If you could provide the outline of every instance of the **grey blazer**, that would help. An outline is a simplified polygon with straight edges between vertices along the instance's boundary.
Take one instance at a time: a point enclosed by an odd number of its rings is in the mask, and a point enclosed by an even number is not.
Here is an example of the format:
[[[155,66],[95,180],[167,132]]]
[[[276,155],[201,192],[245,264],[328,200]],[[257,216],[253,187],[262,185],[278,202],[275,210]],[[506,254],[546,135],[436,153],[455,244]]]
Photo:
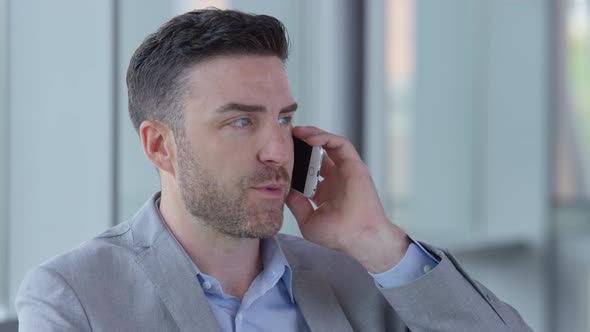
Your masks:
[[[162,222],[155,206],[156,193],[129,222],[121,224],[30,271],[21,284],[16,300],[20,331],[221,331],[202,290],[197,283],[192,266]],[[448,252],[428,246],[428,250],[441,259],[439,265],[423,277],[407,285],[392,289],[380,289],[360,265],[344,255],[292,236],[278,235],[278,240],[293,271],[293,290],[296,302],[312,331],[502,331],[530,331],[517,312],[467,275]]]

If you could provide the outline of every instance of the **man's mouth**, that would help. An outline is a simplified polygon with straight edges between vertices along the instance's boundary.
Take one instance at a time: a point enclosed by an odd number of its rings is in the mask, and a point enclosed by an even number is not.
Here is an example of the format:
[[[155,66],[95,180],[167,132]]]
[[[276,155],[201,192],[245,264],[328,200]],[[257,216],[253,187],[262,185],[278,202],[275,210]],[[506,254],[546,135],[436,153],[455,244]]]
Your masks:
[[[266,184],[253,187],[252,188],[257,192],[263,195],[264,196],[271,198],[283,198],[284,194],[285,186],[281,184],[277,183],[273,183],[275,184]]]

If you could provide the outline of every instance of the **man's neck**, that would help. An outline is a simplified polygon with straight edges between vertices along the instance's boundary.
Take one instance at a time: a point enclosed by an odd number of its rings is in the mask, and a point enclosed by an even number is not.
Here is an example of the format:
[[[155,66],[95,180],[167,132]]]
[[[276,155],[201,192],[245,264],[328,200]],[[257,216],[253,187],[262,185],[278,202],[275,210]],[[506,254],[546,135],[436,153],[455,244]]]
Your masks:
[[[241,300],[255,278],[262,270],[262,261],[260,251],[260,240],[248,238],[233,238],[219,232],[197,220],[187,212],[182,201],[163,193],[160,200],[160,212],[170,230],[202,273],[212,276],[219,281],[225,293],[236,297]]]

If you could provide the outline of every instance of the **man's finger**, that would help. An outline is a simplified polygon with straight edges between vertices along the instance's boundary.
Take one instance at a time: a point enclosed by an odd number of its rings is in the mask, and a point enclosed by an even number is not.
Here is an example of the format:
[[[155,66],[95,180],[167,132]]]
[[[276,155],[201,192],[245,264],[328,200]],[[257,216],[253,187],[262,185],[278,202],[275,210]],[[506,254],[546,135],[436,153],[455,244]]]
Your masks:
[[[324,155],[321,166],[320,171],[321,176],[325,178],[329,177],[333,172],[335,168],[335,164],[334,163],[327,153],[328,152],[324,152]]]
[[[314,209],[311,203],[307,198],[300,194],[292,190],[288,195],[286,199],[286,203],[288,207],[291,211],[295,218],[298,224],[300,229],[302,229],[309,218],[314,211]]]
[[[339,164],[348,159],[356,160],[360,160],[360,157],[354,147],[349,140],[344,137],[332,134],[321,130],[315,127],[297,127],[293,129],[293,135],[301,139],[305,140],[307,144],[314,146],[321,145],[328,153],[333,162]]]
[[[323,183],[319,183],[315,194],[311,199],[316,206],[319,206],[323,204],[326,200],[330,198],[333,194],[330,190],[330,188],[326,185],[329,185],[325,182],[321,182]]]
[[[310,126],[297,126],[299,127],[294,127],[292,131],[293,136],[294,136],[303,140],[311,136],[314,136],[324,132],[324,131],[316,127]]]

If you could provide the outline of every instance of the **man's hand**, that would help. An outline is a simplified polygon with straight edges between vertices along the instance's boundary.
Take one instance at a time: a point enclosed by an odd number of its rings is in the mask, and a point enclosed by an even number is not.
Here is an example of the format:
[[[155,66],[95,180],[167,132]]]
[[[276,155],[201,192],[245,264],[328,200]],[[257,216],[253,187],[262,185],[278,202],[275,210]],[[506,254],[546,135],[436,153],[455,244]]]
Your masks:
[[[367,168],[352,145],[346,138],[328,133],[314,127],[295,127],[292,134],[313,146],[322,146],[327,154],[324,158],[321,169],[321,174],[324,179],[318,186],[317,192],[312,200],[317,207],[315,210],[308,199],[293,191],[287,196],[287,204],[297,220],[299,227],[304,238],[320,245],[343,252],[356,260],[370,272],[377,273],[389,270],[403,258],[410,243],[409,239],[403,230],[390,222],[386,216]]]

